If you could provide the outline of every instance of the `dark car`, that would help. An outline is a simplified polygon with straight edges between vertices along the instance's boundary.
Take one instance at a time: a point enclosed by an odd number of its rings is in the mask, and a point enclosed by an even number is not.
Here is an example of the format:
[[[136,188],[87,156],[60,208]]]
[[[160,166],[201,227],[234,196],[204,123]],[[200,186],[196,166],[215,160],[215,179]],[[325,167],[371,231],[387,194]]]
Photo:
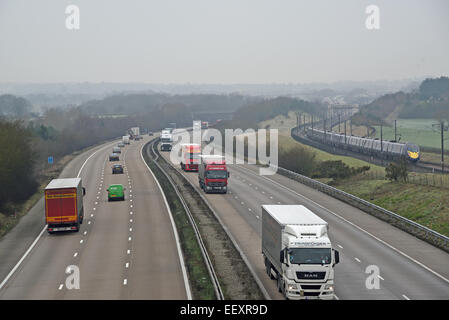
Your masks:
[[[119,161],[119,155],[115,153],[113,153],[109,155],[109,161]]]
[[[112,167],[112,174],[123,174],[124,172],[123,166],[119,164],[117,164]]]

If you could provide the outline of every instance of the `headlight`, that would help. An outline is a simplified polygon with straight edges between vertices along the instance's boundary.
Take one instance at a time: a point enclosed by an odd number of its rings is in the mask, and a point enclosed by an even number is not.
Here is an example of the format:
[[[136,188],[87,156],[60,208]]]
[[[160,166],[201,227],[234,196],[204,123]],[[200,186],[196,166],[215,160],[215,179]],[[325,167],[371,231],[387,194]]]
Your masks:
[[[333,285],[329,284],[327,284],[326,286],[325,284],[324,290],[329,291],[333,291],[334,290]]]
[[[288,289],[289,291],[293,290],[297,290],[298,288],[297,284],[288,284]]]

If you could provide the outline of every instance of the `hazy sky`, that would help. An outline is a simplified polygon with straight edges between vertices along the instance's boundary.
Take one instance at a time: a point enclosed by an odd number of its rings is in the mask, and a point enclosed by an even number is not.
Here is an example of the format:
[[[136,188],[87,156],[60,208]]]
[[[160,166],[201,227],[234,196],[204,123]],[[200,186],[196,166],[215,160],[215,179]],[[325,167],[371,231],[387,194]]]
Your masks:
[[[341,80],[361,80],[398,79],[449,74],[449,0],[387,0],[383,1],[341,0],[153,0],[0,0],[0,82],[102,82],[193,83],[246,83],[329,82]],[[369,30],[365,27],[366,7],[372,3],[380,8],[380,30]],[[76,4],[80,10],[80,30],[73,31],[66,28],[66,6]]]

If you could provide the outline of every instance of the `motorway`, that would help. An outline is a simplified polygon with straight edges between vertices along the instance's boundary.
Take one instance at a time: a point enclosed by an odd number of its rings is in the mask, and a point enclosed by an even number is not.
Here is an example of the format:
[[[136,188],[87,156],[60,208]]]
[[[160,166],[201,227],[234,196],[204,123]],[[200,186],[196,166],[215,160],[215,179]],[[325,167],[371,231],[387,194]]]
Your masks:
[[[179,246],[164,198],[155,180],[141,157],[141,148],[150,139],[146,137],[123,148],[119,163],[125,166],[124,174],[112,174],[111,166],[118,162],[108,162],[108,156],[117,141],[94,148],[77,157],[65,168],[60,177],[81,177],[86,191],[84,206],[85,218],[79,232],[58,233],[50,235],[43,229],[45,225],[43,202],[42,198],[35,206],[8,235],[0,241],[0,299],[190,299],[191,295]],[[121,183],[126,187],[125,201],[107,202],[107,185]],[[67,287],[66,280],[71,274],[66,273],[66,268],[73,265],[79,268],[80,284],[79,289]],[[35,245],[30,249],[34,241]]]
[[[206,194],[198,188],[198,180],[197,173],[189,172],[183,174],[206,198],[232,235],[249,261],[271,299],[283,299],[277,291],[275,281],[269,279],[266,274],[261,251],[261,204],[303,204],[329,223],[330,238],[334,246],[340,253],[340,263],[336,267],[335,275],[336,299],[449,299],[449,254],[426,243],[362,211],[313,189],[278,174],[270,176],[259,176],[257,167],[253,165],[230,165],[229,194]],[[371,273],[366,273],[367,267],[375,265],[380,272],[372,276],[374,282],[379,284],[378,288],[368,289],[366,282]],[[169,160],[169,153],[161,152],[165,158]]]

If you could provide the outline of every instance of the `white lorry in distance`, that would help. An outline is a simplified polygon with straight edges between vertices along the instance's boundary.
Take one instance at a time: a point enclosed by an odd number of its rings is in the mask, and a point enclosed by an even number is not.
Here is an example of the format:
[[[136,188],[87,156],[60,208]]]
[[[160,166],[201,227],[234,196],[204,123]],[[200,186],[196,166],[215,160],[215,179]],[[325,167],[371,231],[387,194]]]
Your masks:
[[[328,223],[302,205],[262,205],[262,253],[264,257],[266,272],[271,279],[276,279],[278,289],[288,299],[334,299],[334,267],[339,261],[339,252],[333,249],[328,234]]]
[[[131,129],[133,136],[139,136],[140,134],[140,128],[138,127],[132,127]]]
[[[194,120],[193,123],[193,130],[201,130],[201,120]]]
[[[129,136],[127,134],[126,136],[122,136],[122,140],[123,144],[130,144]]]
[[[161,143],[160,148],[161,151],[171,151],[172,147],[173,138],[171,133],[167,133],[167,130],[164,134],[164,129],[161,134],[160,139]]]

